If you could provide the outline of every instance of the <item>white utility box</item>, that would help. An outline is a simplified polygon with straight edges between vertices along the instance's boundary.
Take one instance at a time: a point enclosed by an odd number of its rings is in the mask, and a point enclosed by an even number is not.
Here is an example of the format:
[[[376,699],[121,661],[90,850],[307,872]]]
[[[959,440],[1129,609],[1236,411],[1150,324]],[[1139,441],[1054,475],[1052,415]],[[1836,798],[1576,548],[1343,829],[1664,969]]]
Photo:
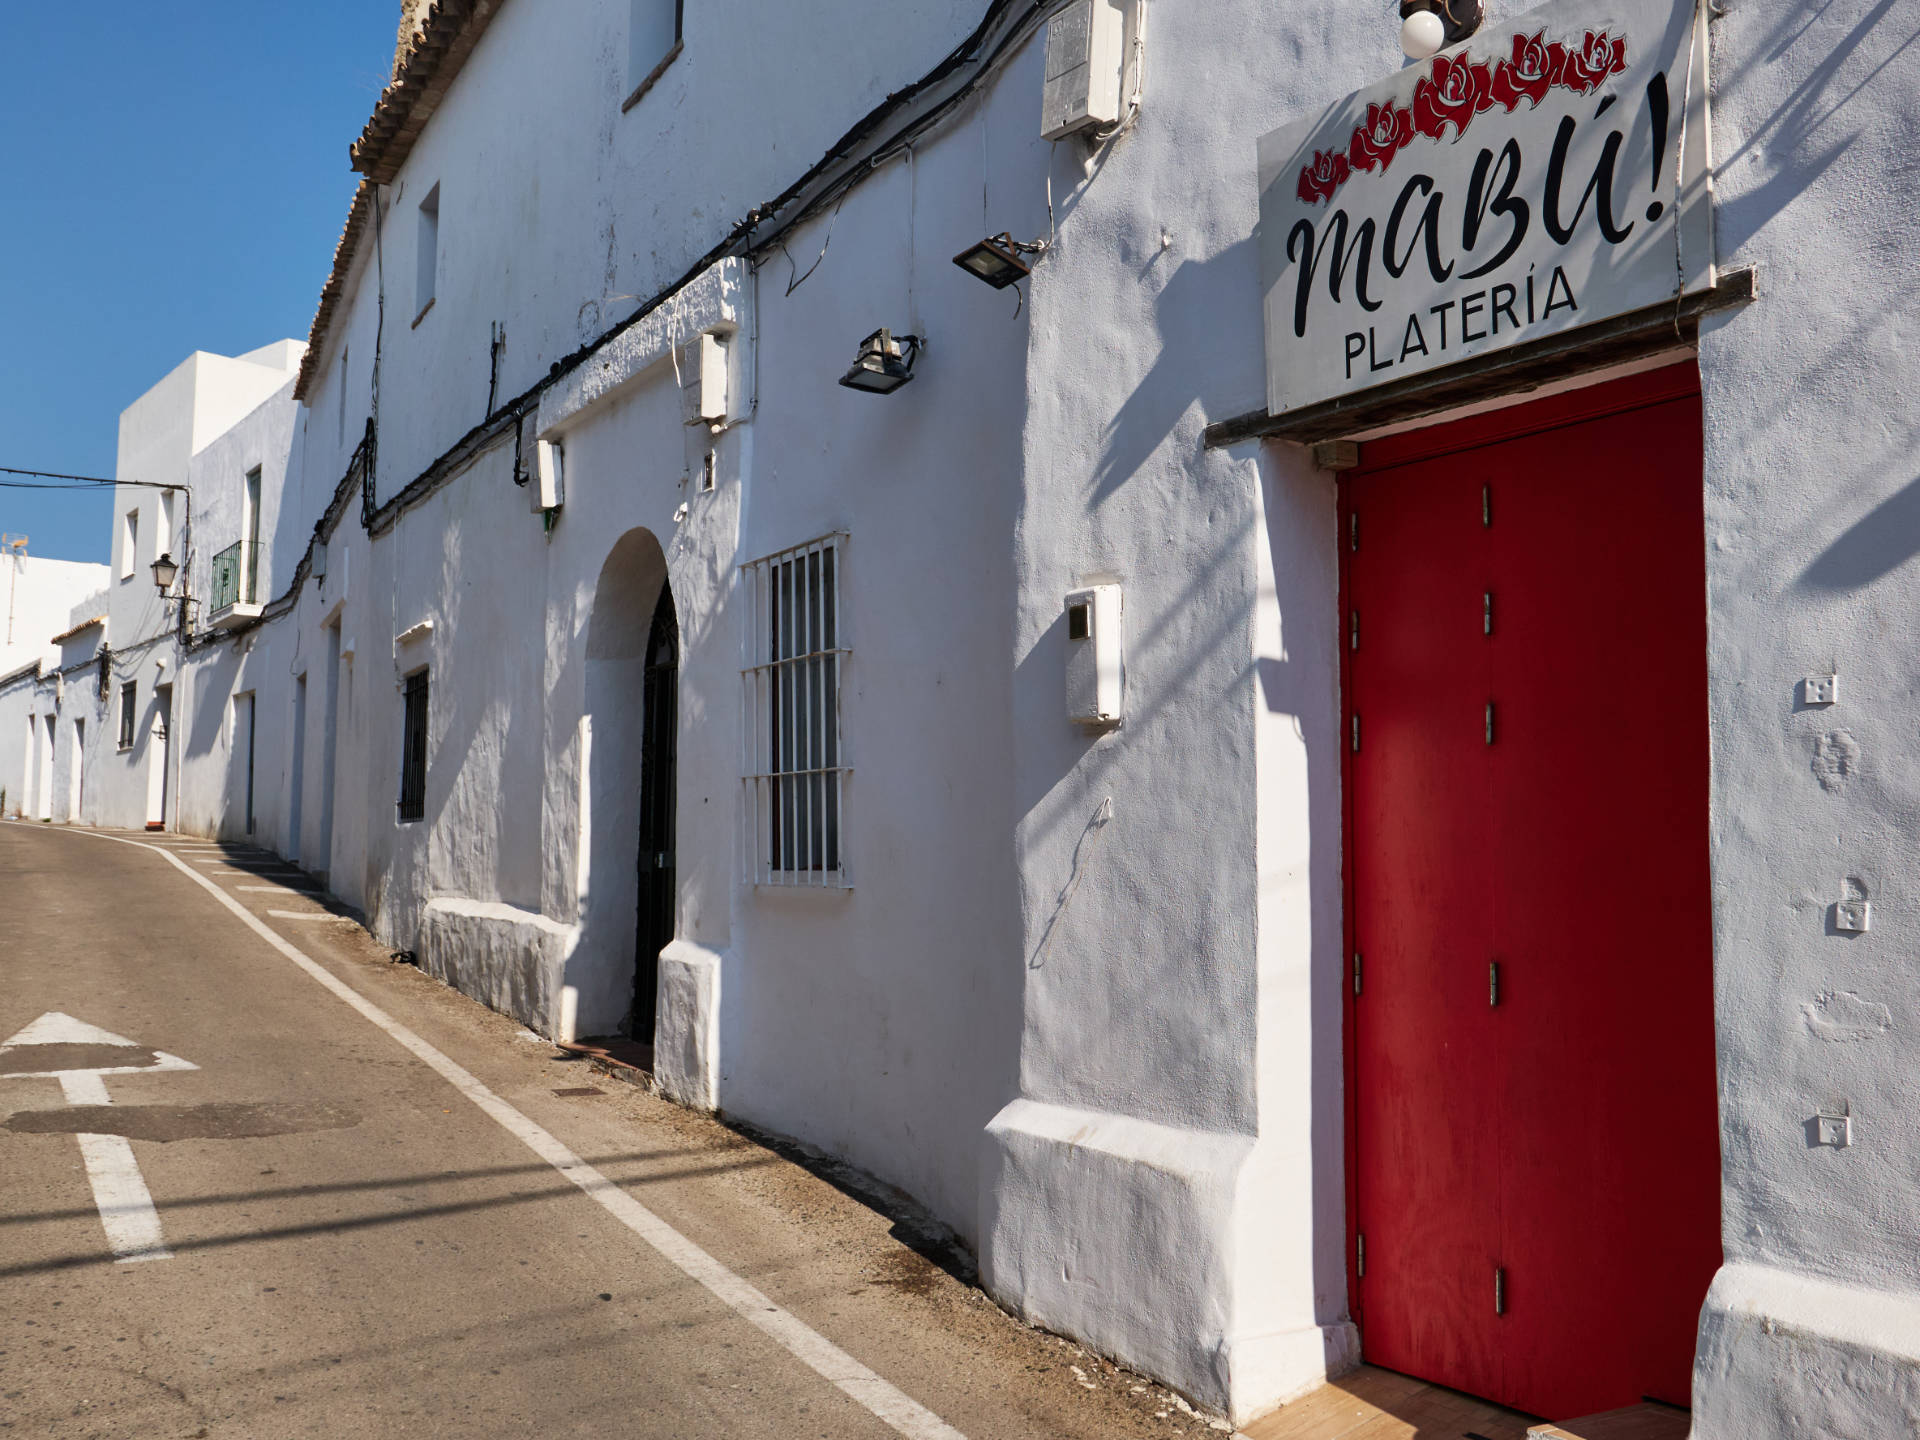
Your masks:
[[[706,331],[699,336],[698,351],[698,421],[713,427],[724,426],[728,415],[728,346],[723,336]]]
[[[1120,724],[1123,712],[1124,668],[1122,640],[1123,588],[1117,584],[1098,584],[1069,592],[1066,597],[1067,642],[1066,685],[1068,716],[1076,724],[1110,726]]]
[[[1042,138],[1052,142],[1091,128],[1115,124],[1121,117],[1126,21],[1124,0],[1074,0],[1050,18],[1046,35]]]
[[[557,510],[564,502],[564,453],[559,444],[543,440],[536,442],[535,467],[529,488],[531,507],[535,512]]]

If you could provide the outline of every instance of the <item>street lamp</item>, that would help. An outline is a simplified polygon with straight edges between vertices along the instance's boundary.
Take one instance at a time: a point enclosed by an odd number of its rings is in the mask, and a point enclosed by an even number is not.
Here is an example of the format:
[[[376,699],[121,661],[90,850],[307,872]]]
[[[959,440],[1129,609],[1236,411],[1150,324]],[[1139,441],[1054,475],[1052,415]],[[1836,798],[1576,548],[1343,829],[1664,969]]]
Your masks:
[[[171,589],[178,575],[180,566],[171,558],[170,554],[163,553],[153,563],[151,568],[156,586],[163,596]]]

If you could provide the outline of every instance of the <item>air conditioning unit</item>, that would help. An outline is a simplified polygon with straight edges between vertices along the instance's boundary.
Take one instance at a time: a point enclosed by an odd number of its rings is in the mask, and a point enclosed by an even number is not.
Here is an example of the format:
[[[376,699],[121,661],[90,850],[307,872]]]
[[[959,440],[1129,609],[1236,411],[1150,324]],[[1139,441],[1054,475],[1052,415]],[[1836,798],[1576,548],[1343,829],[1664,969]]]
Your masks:
[[[1041,138],[1053,141],[1090,129],[1115,124],[1121,116],[1127,14],[1123,0],[1074,0],[1052,16],[1047,29]]]

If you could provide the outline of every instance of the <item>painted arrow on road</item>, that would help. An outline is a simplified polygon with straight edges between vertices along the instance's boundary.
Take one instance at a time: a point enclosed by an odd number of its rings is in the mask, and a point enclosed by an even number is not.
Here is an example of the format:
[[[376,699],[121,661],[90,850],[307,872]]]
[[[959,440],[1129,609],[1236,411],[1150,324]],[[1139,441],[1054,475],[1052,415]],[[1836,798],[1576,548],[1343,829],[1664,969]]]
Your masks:
[[[57,1079],[69,1106],[111,1105],[104,1077],[111,1075],[195,1070],[199,1067],[177,1056],[154,1050],[59,1012],[48,1012],[0,1045],[0,1079]],[[156,1209],[134,1157],[130,1141],[123,1136],[82,1133],[77,1137],[103,1227],[118,1264],[172,1258],[165,1245]],[[124,1057],[113,1055],[117,1049],[131,1052]]]

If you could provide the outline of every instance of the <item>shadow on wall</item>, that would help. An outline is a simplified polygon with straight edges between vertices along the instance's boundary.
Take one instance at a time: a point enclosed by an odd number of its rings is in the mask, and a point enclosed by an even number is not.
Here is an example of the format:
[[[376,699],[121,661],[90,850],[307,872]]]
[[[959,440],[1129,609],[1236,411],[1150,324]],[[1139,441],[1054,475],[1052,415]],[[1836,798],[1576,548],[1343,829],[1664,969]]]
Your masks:
[[[1810,187],[1852,147],[1860,131],[1820,142],[1825,148],[1816,148],[1815,133],[1835,119],[1899,54],[1920,39],[1920,30],[1899,41],[1851,88],[1836,94],[1841,72],[1858,60],[1873,31],[1904,0],[1879,0],[1845,36],[1816,42],[1824,57],[1768,116],[1755,124],[1740,146],[1715,165],[1718,173],[1729,174],[1750,154],[1763,149],[1773,174],[1757,188],[1716,206],[1717,247],[1724,261],[1738,253],[1765,224]],[[1780,19],[1771,36],[1753,47],[1754,68],[1776,65],[1832,8],[1833,0],[1817,5],[1780,7]]]
[[[1247,355],[1222,355],[1218,302],[1222,295],[1258,296],[1256,241],[1249,236],[1204,261],[1182,260],[1154,300],[1155,324],[1159,340],[1158,355],[1104,430],[1102,450],[1093,472],[1091,499],[1097,504],[1111,497],[1163,444],[1215,374],[1264,377],[1263,325],[1257,322],[1249,332],[1253,346]],[[1164,263],[1163,252],[1154,252],[1143,269]],[[1264,392],[1249,399],[1249,410],[1264,403]]]
[[[659,539],[646,528],[634,528],[617,541],[600,570],[588,624],[585,665],[585,711],[592,743],[587,761],[586,874],[582,879],[582,935],[567,968],[566,982],[579,991],[578,1023],[581,1033],[610,1033],[624,1021],[632,998],[637,930],[639,811],[646,650],[652,619],[666,576],[666,561]]]
[[[1875,583],[1920,553],[1920,478],[1916,478],[1867,513],[1834,541],[1803,571],[1798,584],[1805,589],[1833,592],[1851,590]]]

